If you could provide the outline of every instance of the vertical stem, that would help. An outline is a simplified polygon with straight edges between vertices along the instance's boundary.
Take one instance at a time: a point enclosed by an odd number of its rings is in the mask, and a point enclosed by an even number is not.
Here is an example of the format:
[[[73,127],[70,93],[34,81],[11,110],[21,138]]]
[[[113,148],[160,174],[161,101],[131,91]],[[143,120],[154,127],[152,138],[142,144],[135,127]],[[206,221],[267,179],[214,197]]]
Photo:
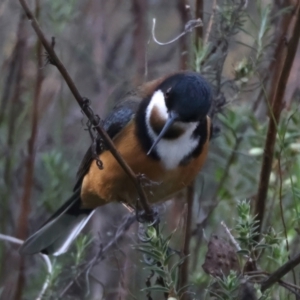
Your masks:
[[[195,16],[196,19],[201,19],[203,23],[203,14],[204,0],[196,0],[195,7],[196,7]],[[203,38],[203,26],[200,26],[195,29],[195,38],[194,45],[198,45],[198,41]]]
[[[142,76],[145,72],[146,43],[147,29],[147,1],[141,0],[132,0],[132,8],[133,20],[134,20],[133,24],[135,24],[133,35],[133,50],[136,63],[136,74],[135,78],[136,84],[141,84]]]
[[[20,211],[17,223],[16,235],[19,239],[23,240],[27,237],[28,233],[28,217],[30,213],[31,206],[30,205],[30,201],[34,179],[35,148],[38,126],[38,109],[39,97],[43,80],[42,57],[42,46],[41,42],[38,38],[36,44],[37,65],[36,80],[33,101],[32,107],[31,122],[32,120],[31,129],[31,133],[30,137],[28,141],[28,152],[25,163],[25,171],[23,185],[23,193],[20,204]],[[19,265],[18,280],[16,291],[17,293],[15,299],[17,300],[21,300],[25,283],[25,276],[24,272],[25,266],[24,257],[20,257]],[[36,0],[36,8],[35,15],[38,20],[40,9],[40,5],[39,0]]]
[[[197,268],[199,256],[198,254],[202,243],[203,237],[203,235],[202,230],[206,227],[207,223],[218,204],[219,204],[218,193],[223,187],[227,180],[231,166],[232,166],[236,158],[236,155],[241,143],[243,138],[241,137],[235,137],[235,145],[228,159],[224,168],[224,171],[220,180],[218,184],[215,189],[215,193],[213,195],[211,199],[212,204],[211,205],[206,213],[206,217],[205,218],[202,222],[197,224],[196,235],[197,238],[196,243],[194,249],[194,259],[192,264],[194,272]]]
[[[16,71],[15,83],[9,82],[8,84],[13,86],[13,94],[11,99],[2,99],[6,102],[10,102],[10,108],[8,120],[8,125],[7,142],[6,147],[8,152],[4,166],[4,179],[7,189],[7,194],[11,193],[10,192],[11,182],[11,172],[14,140],[15,128],[18,112],[21,94],[22,88],[21,84],[23,76],[24,53],[23,53],[26,46],[26,35],[24,30],[24,26],[25,16],[21,15],[18,28],[17,36],[17,40],[14,51],[14,54],[12,58],[15,62],[15,73]],[[2,217],[6,220],[6,212]]]
[[[185,35],[180,38],[179,42],[180,52],[180,70],[185,70],[189,67],[188,64],[188,47],[188,35]],[[181,18],[182,25],[183,29],[184,27],[187,23],[189,18],[189,8],[187,5],[186,0],[178,0],[178,2],[177,6],[179,14]]]
[[[269,180],[272,167],[277,131],[277,125],[280,119],[280,116],[283,105],[285,88],[295,56],[300,35],[300,22],[299,9],[300,3],[298,2],[292,13],[293,15],[286,14],[285,18],[288,18],[290,26],[287,27],[287,32],[283,32],[281,37],[279,46],[276,54],[275,61],[278,62],[274,69],[273,79],[271,85],[271,89],[268,101],[270,108],[270,118],[264,150],[263,159],[258,190],[255,207],[255,212],[260,223],[259,231],[261,231],[266,205],[267,194],[269,185]]]
[[[187,189],[187,207],[185,223],[185,228],[184,232],[185,232],[184,238],[183,255],[186,256],[190,254],[190,250],[189,249],[191,236],[192,218],[192,212],[193,202],[195,190],[194,185],[194,181]],[[179,270],[179,288],[181,288],[187,285],[188,284],[189,272],[189,257],[186,257]],[[184,293],[181,298],[183,300],[188,300],[190,296],[186,293],[186,288],[185,288],[181,291]]]
[[[37,69],[36,76],[36,80],[33,101],[31,116],[31,133],[30,137],[28,141],[28,152],[25,163],[26,169],[24,176],[23,187],[23,194],[21,200],[21,206],[20,213],[18,221],[17,230],[17,237],[24,240],[27,236],[27,226],[28,220],[27,220],[30,210],[30,199],[32,190],[34,173],[35,151],[35,147],[38,128],[38,111],[39,97],[42,85],[43,80],[42,57],[42,46],[39,38],[36,43]],[[38,15],[40,10],[39,5],[39,0],[36,0],[36,15]]]
[[[10,97],[13,90],[13,86],[12,83],[14,79],[14,76],[16,72],[17,68],[17,57],[18,51],[17,51],[19,43],[16,43],[9,60],[8,74],[4,84],[2,98],[1,96],[0,105],[0,125],[1,125],[4,119],[5,114],[8,102],[8,100]]]
[[[22,97],[22,87],[24,71],[24,54],[26,47],[27,38],[26,29],[24,25],[26,18],[23,14],[21,14],[18,28],[14,59],[16,60],[15,81],[13,85],[13,94],[10,100],[10,107],[8,124],[7,145],[8,152],[4,167],[4,180],[6,184],[6,193],[5,202],[2,204],[4,208],[2,211],[1,221],[3,227],[7,226],[7,221],[10,210],[9,211],[10,204],[9,197],[11,197],[13,180],[12,177],[12,166],[14,155],[14,151],[16,122],[18,118],[18,114],[21,95]],[[16,287],[16,281],[19,258],[16,253],[12,253],[10,260],[5,260],[2,265],[4,266],[2,276],[5,276],[4,288],[0,299],[21,299]],[[9,99],[3,99],[6,101]],[[5,254],[4,257],[8,257]]]

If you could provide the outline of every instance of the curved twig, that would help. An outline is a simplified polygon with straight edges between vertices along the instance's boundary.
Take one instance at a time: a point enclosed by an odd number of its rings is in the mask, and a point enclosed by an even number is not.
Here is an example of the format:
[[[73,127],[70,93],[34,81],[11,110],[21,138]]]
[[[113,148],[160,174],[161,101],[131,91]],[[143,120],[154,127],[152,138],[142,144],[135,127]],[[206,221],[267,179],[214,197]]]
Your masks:
[[[209,20],[207,27],[206,33],[205,35],[203,44],[206,45],[208,42],[209,37],[211,32],[213,23],[216,10],[217,4],[216,0],[213,0],[212,11],[212,13]]]
[[[161,46],[168,45],[176,41],[189,32],[190,32],[195,28],[202,26],[203,24],[201,20],[201,19],[190,20],[185,26],[185,28],[183,32],[170,41],[166,42],[159,42],[156,37],[155,34],[156,19],[154,18],[153,17],[152,34],[152,38],[156,44],[161,45]]]
[[[51,262],[48,256],[41,253],[39,253],[40,256],[44,261],[47,268],[48,273],[46,279],[40,292],[36,300],[40,300],[44,297],[43,296],[49,285],[49,275],[52,274],[53,269],[52,266]],[[0,233],[0,240],[7,241],[15,244],[22,245],[24,241],[20,239],[6,235]]]

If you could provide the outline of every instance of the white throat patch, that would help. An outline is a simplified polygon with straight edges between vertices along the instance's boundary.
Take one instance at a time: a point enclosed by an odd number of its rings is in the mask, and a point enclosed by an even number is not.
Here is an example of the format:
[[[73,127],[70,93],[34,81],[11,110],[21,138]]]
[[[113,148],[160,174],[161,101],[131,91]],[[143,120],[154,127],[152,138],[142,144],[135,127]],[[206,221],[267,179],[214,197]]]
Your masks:
[[[182,123],[184,122],[176,122],[185,132],[176,139],[166,139],[162,138],[156,146],[155,149],[162,162],[166,169],[173,169],[178,167],[183,158],[190,154],[197,146],[200,138],[193,138],[192,135],[198,124],[198,122]],[[168,112],[165,103],[164,95],[162,91],[158,89],[153,95],[147,108],[146,113],[146,124],[150,137],[153,143],[155,141],[158,135],[154,131],[150,123],[150,119],[153,108],[156,107],[159,113],[160,118],[166,121],[168,118]]]

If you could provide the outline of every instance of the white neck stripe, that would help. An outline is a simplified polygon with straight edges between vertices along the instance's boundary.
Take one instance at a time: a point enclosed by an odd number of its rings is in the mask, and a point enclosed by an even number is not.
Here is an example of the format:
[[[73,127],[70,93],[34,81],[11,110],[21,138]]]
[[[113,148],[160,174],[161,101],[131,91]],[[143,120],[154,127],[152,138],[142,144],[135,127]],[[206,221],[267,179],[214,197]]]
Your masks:
[[[180,163],[184,158],[195,150],[199,143],[199,137],[194,139],[193,133],[197,126],[199,122],[192,122],[188,123],[176,122],[185,132],[177,138],[170,140],[162,138],[157,145],[155,149],[161,161],[164,165],[166,169],[173,169],[178,167]],[[163,92],[159,90],[154,93],[146,110],[146,124],[148,131],[148,133],[153,143],[156,140],[157,136],[152,127],[150,121],[151,116],[154,106],[159,114],[160,118],[166,121],[168,118],[168,113]]]

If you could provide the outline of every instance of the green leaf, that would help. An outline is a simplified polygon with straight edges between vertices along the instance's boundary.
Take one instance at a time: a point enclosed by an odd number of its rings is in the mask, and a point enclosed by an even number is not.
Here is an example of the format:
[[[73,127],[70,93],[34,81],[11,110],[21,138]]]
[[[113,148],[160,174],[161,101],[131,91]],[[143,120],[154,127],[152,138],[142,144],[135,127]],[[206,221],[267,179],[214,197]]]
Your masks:
[[[167,293],[170,291],[165,287],[163,287],[159,285],[153,285],[155,286],[147,287],[141,290],[142,291],[154,291]]]
[[[167,276],[167,272],[163,269],[161,267],[153,266],[149,266],[142,268],[145,270],[149,270],[153,271],[158,275],[164,278]]]

